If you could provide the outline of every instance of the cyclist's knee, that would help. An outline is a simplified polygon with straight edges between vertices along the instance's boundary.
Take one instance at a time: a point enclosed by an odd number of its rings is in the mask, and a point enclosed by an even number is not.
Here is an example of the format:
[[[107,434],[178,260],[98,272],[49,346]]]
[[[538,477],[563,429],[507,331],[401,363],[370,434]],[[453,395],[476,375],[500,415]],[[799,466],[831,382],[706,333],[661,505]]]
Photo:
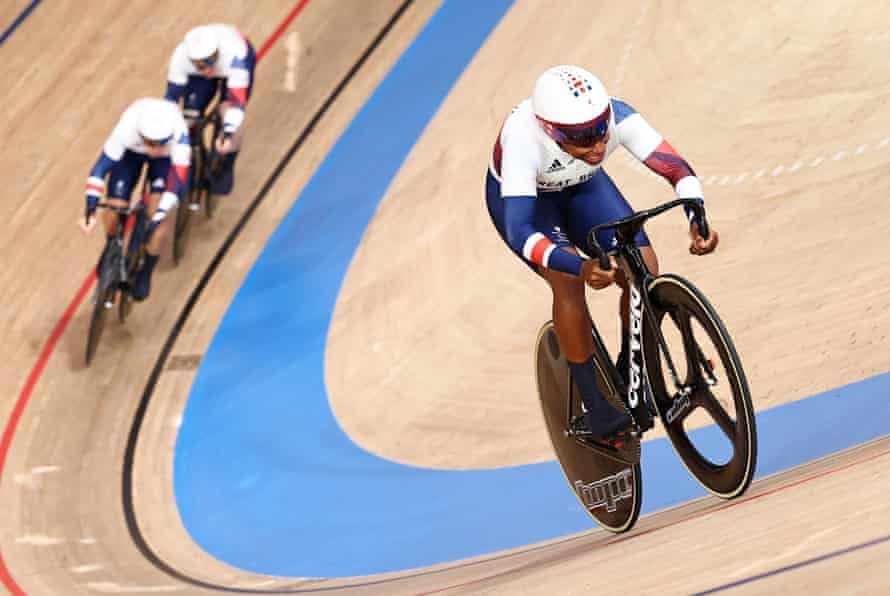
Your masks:
[[[167,235],[168,226],[166,218],[155,227],[149,227],[146,235],[145,244],[148,251],[152,254],[159,254],[164,241]]]
[[[629,289],[628,280],[625,273],[623,269],[617,268],[615,276],[615,283],[624,293]]]
[[[182,111],[183,116],[190,134],[190,136],[197,134],[195,127],[202,115],[202,111],[195,107],[184,107]]]
[[[575,298],[584,296],[584,285],[583,281],[580,277],[558,271],[553,269],[541,268],[541,274],[550,286],[555,297],[562,297],[567,298],[571,297]]]
[[[659,272],[659,265],[657,255],[653,247],[651,246],[646,246],[640,247],[641,254],[646,265],[649,270],[653,275],[657,275]]]

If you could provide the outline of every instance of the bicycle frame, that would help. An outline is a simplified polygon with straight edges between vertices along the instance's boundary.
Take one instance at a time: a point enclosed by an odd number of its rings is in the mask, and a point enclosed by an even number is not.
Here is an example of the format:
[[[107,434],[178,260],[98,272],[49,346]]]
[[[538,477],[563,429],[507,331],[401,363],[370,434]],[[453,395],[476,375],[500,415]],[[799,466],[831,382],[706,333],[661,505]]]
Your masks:
[[[650,323],[676,389],[683,396],[692,390],[681,381],[660,326],[655,318],[655,312],[647,288],[656,277],[648,268],[636,243],[635,237],[646,220],[679,206],[689,207],[703,237],[709,237],[709,229],[703,207],[699,201],[692,199],[678,199],[648,210],[641,211],[625,218],[593,227],[588,234],[588,244],[592,255],[599,260],[601,269],[610,269],[609,255],[617,256],[628,280],[631,293],[630,352],[628,377],[629,381],[624,393],[627,404],[632,410],[639,406],[639,396],[635,391],[641,383],[640,373],[643,369],[642,354],[642,315]],[[596,232],[605,229],[615,229],[616,246],[607,251],[602,249],[596,238]],[[709,377],[708,382],[713,382],[713,372],[696,344],[699,359],[704,365]],[[595,333],[597,350],[604,356],[603,360],[609,362],[599,335]],[[638,375],[634,379],[635,368]],[[643,308],[636,308],[638,304]]]
[[[117,213],[118,219],[113,239],[119,250],[120,257],[117,264],[119,268],[116,277],[113,281],[119,284],[126,284],[129,280],[129,273],[127,269],[127,261],[126,256],[131,250],[136,249],[144,245],[143,231],[137,230],[139,223],[138,218],[145,218],[144,211],[144,206],[140,205],[136,208],[112,206],[106,203],[100,203],[97,207],[111,210]],[[124,250],[127,221],[132,213],[137,219],[134,223],[134,228],[131,232],[130,246],[125,254]],[[98,289],[101,291],[109,289],[100,283]]]
[[[607,401],[618,410],[626,408],[635,422],[623,438],[605,443],[591,433],[579,411],[579,395],[565,356],[560,352],[554,322],[546,322],[538,336],[535,360],[539,395],[547,427],[562,470],[582,504],[603,527],[615,533],[629,530],[639,514],[641,437],[660,416],[665,433],[687,470],[705,489],[724,500],[740,496],[751,483],[756,465],[757,437],[753,405],[742,366],[729,334],[716,311],[699,289],[680,276],[650,272],[635,239],[647,219],[682,204],[688,208],[704,239],[709,236],[703,209],[698,202],[690,199],[675,201],[593,228],[588,235],[589,255],[599,260],[601,269],[609,270],[610,256],[616,256],[627,278],[632,297],[628,383],[609,354],[595,325],[592,329],[596,382]],[[731,458],[714,457],[700,448],[684,422],[698,408],[712,420],[732,446]],[[715,365],[705,355],[712,352],[719,361],[721,377],[726,379],[730,396],[728,401],[710,390],[717,382]],[[595,233],[603,229],[615,229],[615,243],[605,252],[597,242]],[[650,402],[634,394],[634,383],[646,381]],[[603,508],[595,490],[613,496],[612,507]],[[699,342],[703,337],[709,342],[704,348]]]
[[[212,152],[212,145],[215,141],[215,138],[210,140],[211,146],[209,149],[205,144],[204,139],[204,132],[207,127],[215,124],[221,129],[222,123],[218,109],[223,100],[221,92],[222,85],[221,81],[217,80],[215,94],[199,115],[195,110],[194,119],[194,124],[189,127],[190,139],[190,144],[193,152],[197,151],[201,151],[201,158],[202,168],[206,167],[204,161]],[[207,177],[202,175],[202,178]]]
[[[193,162],[200,164],[200,172],[194,171],[194,177],[192,181],[198,190],[206,190],[207,182],[207,170],[210,164],[207,163],[214,150],[215,137],[210,139],[210,147],[204,142],[205,128],[216,126],[221,129],[221,120],[215,106],[206,115],[202,116],[193,128],[193,134],[190,139],[193,153]],[[201,158],[197,159],[194,158],[194,153],[199,153]]]

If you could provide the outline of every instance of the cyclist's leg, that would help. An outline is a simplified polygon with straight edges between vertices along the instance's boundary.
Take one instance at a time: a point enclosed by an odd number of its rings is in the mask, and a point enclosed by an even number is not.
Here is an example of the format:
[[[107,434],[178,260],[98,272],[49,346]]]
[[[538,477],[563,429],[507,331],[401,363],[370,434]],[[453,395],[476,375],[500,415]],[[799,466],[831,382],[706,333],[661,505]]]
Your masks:
[[[618,412],[603,398],[597,387],[595,365],[593,359],[594,346],[591,333],[592,323],[585,297],[585,285],[582,278],[549,269],[538,267],[513,250],[513,252],[549,283],[553,295],[552,314],[561,350],[565,355],[577,384],[587,412],[585,418],[589,431],[602,438],[608,437],[617,431],[626,429],[632,423],[627,414]],[[535,228],[550,239],[561,250],[578,252],[564,232],[564,213],[560,208],[560,203],[564,203],[572,196],[570,190],[557,193],[547,193],[538,199],[535,217]],[[502,239],[506,242],[503,201],[500,195],[500,185],[489,172],[486,190],[489,214]]]
[[[173,205],[164,204],[163,193],[166,187],[166,180],[170,170],[170,157],[148,160],[148,170],[147,175],[150,182],[150,193],[144,206],[144,213],[147,223],[143,241],[145,245],[145,253],[142,267],[137,274],[133,284],[132,297],[137,300],[144,300],[150,293],[152,273],[159,259],[165,237],[168,233],[169,219],[165,217],[167,211],[172,209]]]
[[[187,80],[185,90],[183,94],[183,115],[189,131],[190,143],[193,149],[192,160],[192,166],[189,170],[189,186],[199,187],[200,181],[195,179],[199,172],[195,165],[197,158],[195,152],[204,150],[200,148],[204,142],[203,133],[203,128],[198,126],[204,117],[208,106],[212,101],[215,95],[217,86],[217,79],[210,79],[197,75],[190,75]],[[183,206],[183,208],[190,208],[197,211],[197,204]],[[197,201],[197,195],[192,199]]]
[[[133,189],[140,176],[142,166],[145,160],[144,155],[127,150],[119,161],[114,164],[110,170],[106,189],[106,201],[112,205],[124,208],[128,206]],[[119,218],[118,214],[110,210],[106,210],[103,214],[103,222],[107,235],[111,236],[115,234]]]
[[[129,204],[132,191],[134,186],[138,180],[144,160],[144,156],[130,151],[126,151],[121,159],[113,165],[109,172],[106,194],[106,202],[117,207],[126,208]],[[102,220],[106,235],[106,244],[99,262],[101,261],[111,242],[115,237],[121,216],[112,210],[104,210],[102,214]]]
[[[215,96],[218,84],[218,79],[207,78],[197,75],[191,75],[188,78],[183,96],[183,114],[191,133],[195,124],[204,114],[207,107]]]
[[[575,196],[568,208],[569,238],[585,247],[587,233],[591,227],[633,214],[633,210],[620,191],[605,171],[601,169],[587,182],[579,186]],[[621,347],[616,364],[623,377],[627,375],[629,313],[630,305],[630,287],[623,271],[619,271],[615,280],[620,289],[619,312],[622,330],[621,337]],[[635,240],[641,248],[641,254],[647,266],[655,275],[659,272],[657,256],[644,230],[640,230]],[[602,247],[612,246],[614,242],[614,230],[599,231],[596,238]]]

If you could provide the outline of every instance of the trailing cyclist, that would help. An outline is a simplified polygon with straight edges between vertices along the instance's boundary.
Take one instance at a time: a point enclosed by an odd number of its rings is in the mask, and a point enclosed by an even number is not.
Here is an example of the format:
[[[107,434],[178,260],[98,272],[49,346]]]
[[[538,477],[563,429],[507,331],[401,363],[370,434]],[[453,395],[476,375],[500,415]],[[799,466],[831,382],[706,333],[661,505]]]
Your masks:
[[[256,61],[256,54],[249,40],[233,26],[222,24],[207,24],[190,29],[175,49],[170,60],[165,98],[177,104],[183,99],[183,112],[190,127],[202,116],[219,91],[220,102],[217,107],[223,123],[223,134],[216,142],[216,150],[223,156],[221,173],[214,181],[213,192],[217,194],[229,194],[234,184],[234,164],[243,141],[243,124],[246,106],[251,95]]]
[[[97,205],[106,189],[106,174],[108,178],[106,198],[109,204],[125,208],[131,203],[131,194],[146,163],[150,189],[146,215],[149,221],[143,240],[146,246],[144,265],[136,275],[131,293],[134,300],[144,300],[150,293],[152,272],[159,258],[168,225],[167,213],[178,205],[179,199],[186,187],[191,152],[187,128],[178,107],[160,98],[142,98],[132,103],[123,113],[105,143],[102,152],[89,175],[86,187],[86,212],[80,226],[89,233],[95,225]],[[107,237],[106,249],[113,240],[119,215],[112,211],[105,211],[102,218]],[[132,202],[135,206],[144,197],[138,197]]]
[[[488,212],[499,234],[516,255],[549,283],[553,296],[553,318],[561,350],[565,354],[585,406],[584,422],[594,437],[605,442],[618,438],[633,424],[628,415],[613,408],[598,392],[593,359],[592,321],[585,298],[585,283],[598,290],[617,282],[622,291],[619,307],[622,329],[622,345],[616,365],[626,375],[630,347],[627,343],[630,301],[628,281],[613,259],[611,269],[602,271],[596,259],[584,259],[578,254],[585,249],[587,233],[592,227],[632,214],[633,210],[601,165],[621,145],[650,169],[670,182],[679,198],[703,199],[702,187],[689,164],[627,103],[609,96],[596,76],[578,66],[564,65],[547,69],[536,81],[532,96],[518,104],[504,122],[495,144],[487,175],[486,192]],[[712,253],[718,242],[718,234],[712,229],[707,241],[701,235],[689,210],[692,254]],[[657,256],[642,229],[636,239],[648,268],[657,274]],[[596,235],[601,247],[614,246],[614,230],[607,230]]]

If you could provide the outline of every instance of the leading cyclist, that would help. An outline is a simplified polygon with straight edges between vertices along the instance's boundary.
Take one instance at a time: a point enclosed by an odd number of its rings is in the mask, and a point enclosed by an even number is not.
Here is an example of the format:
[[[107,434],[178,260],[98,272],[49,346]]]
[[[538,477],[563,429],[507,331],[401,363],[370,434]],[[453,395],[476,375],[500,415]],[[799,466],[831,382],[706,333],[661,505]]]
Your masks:
[[[178,205],[180,196],[186,189],[191,152],[187,128],[177,106],[161,98],[142,98],[132,103],[123,113],[105,143],[102,151],[87,180],[85,217],[80,223],[85,232],[90,232],[95,225],[97,205],[105,190],[105,178],[108,177],[107,203],[124,208],[131,204],[131,193],[140,176],[144,164],[148,164],[147,174],[150,186],[147,215],[150,219],[144,240],[146,252],[143,266],[136,275],[131,293],[134,300],[144,300],[150,293],[152,272],[159,258],[167,227],[166,214]],[[103,222],[107,237],[106,250],[114,238],[118,214],[108,210],[104,215]],[[134,206],[143,198],[139,197],[132,202]]]
[[[691,167],[641,115],[624,101],[610,97],[596,76],[578,66],[565,65],[548,68],[535,82],[532,96],[516,106],[506,120],[495,143],[485,185],[488,212],[500,236],[518,256],[549,283],[553,296],[553,318],[560,345],[579,389],[585,409],[584,421],[594,439],[607,442],[619,441],[633,423],[627,413],[615,410],[598,391],[593,360],[592,322],[585,298],[585,283],[598,290],[617,282],[622,291],[619,306],[622,329],[622,344],[616,366],[626,376],[628,359],[629,291],[628,281],[611,256],[611,269],[602,271],[596,259],[582,259],[589,228],[632,214],[632,208],[602,167],[603,161],[621,145],[654,172],[669,180],[679,198],[693,198],[703,202],[701,185]],[[703,238],[689,208],[691,252],[700,256],[714,251],[719,238],[713,227],[707,240]],[[658,259],[643,229],[636,238],[647,266],[655,274],[658,270]],[[599,231],[597,239],[602,247],[614,246],[614,230]]]

